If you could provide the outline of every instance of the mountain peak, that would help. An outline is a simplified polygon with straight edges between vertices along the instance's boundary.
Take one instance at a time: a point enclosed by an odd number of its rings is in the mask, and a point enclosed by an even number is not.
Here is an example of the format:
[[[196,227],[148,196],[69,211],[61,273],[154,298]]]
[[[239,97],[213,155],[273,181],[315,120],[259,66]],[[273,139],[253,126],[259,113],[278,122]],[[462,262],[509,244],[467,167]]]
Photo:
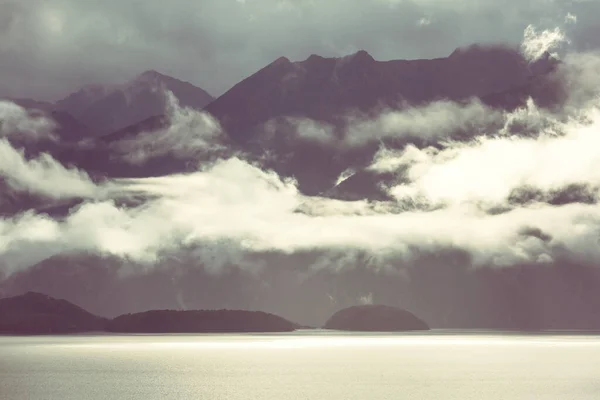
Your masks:
[[[365,50],[360,50],[350,56],[352,60],[363,61],[367,61],[371,62],[376,60]]]
[[[546,50],[542,55],[533,60],[529,64],[529,69],[532,75],[533,76],[537,76],[544,75],[553,71],[560,64],[560,60],[554,57]]]
[[[135,83],[144,83],[160,81],[169,80],[174,80],[176,79],[161,73],[160,73],[155,70],[147,70],[138,75],[133,81]]]
[[[164,75],[160,73],[155,70],[148,70],[143,72],[138,76],[141,76],[154,77],[159,76],[164,76]]]
[[[165,97],[162,89],[169,91],[177,98],[181,106],[201,110],[214,99],[210,94],[188,82],[166,75],[153,69],[141,73],[130,80],[121,84],[112,86],[99,86],[97,90],[87,87],[71,95],[57,103],[57,110],[66,111],[94,131],[94,135],[103,135],[113,133],[154,116],[161,115],[165,112]],[[105,117],[110,114],[110,118]]]
[[[33,291],[29,291],[19,296],[15,296],[17,297],[46,300],[50,299],[52,298],[48,295],[43,293]]]
[[[275,64],[290,64],[291,62],[287,57],[283,56],[281,56],[272,63]]]
[[[509,46],[505,45],[497,44],[473,44],[471,45],[457,48],[452,52],[448,58],[453,59],[463,57],[476,57],[487,54],[489,55],[494,54],[501,56],[521,56],[518,50]]]
[[[367,66],[371,64],[376,62],[374,58],[365,50],[360,50],[355,53],[342,57],[338,59],[338,65],[351,65],[361,67]]]
[[[326,59],[325,58],[319,55],[315,54],[311,54],[305,61],[307,62],[311,62],[318,61]]]
[[[283,56],[281,56],[263,68],[263,70],[267,71],[268,70],[279,69],[283,68],[284,70],[287,66],[292,65],[292,63],[287,57]]]

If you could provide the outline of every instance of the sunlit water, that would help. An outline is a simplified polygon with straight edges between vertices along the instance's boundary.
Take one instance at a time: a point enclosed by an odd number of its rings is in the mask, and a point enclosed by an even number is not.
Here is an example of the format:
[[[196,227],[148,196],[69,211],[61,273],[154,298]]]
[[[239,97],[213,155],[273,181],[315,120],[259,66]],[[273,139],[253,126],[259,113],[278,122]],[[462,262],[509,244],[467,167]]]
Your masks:
[[[458,399],[462,400],[511,399],[600,400],[600,336],[567,334],[555,335],[529,335],[444,332],[398,335],[376,334],[354,334],[308,331],[290,334],[266,335],[209,335],[18,337],[0,337],[0,398],[5,399],[260,399],[268,400],[336,399]]]

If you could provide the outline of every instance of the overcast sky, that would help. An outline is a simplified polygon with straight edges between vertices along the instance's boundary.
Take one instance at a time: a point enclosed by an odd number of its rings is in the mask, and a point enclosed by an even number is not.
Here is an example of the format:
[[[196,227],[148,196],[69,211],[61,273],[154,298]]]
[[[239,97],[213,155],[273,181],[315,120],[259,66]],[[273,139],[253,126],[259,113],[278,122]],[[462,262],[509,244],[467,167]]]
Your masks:
[[[567,12],[576,17],[577,23],[570,23],[567,32],[577,47],[600,47],[600,27],[596,27],[600,9],[600,0],[412,0],[169,0],[0,0],[0,95],[55,100],[87,83],[112,83],[124,81],[147,69],[153,69],[193,83],[218,96],[237,82],[282,55],[294,60],[302,60],[312,53],[328,56],[340,56],[364,49],[378,59],[445,57],[457,47],[477,42],[519,43],[526,25],[533,24],[541,28],[563,26]]]

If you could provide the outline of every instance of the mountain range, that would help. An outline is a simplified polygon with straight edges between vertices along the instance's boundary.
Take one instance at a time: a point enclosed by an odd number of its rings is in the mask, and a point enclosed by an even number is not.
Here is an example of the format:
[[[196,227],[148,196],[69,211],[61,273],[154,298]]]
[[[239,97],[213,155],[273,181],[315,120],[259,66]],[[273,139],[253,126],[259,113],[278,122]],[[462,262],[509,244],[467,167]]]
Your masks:
[[[241,155],[250,163],[273,171],[282,178],[293,178],[301,194],[345,200],[386,201],[389,195],[384,188],[403,178],[395,174],[368,169],[380,149],[403,149],[409,144],[419,147],[442,147],[435,132],[405,132],[401,123],[385,135],[378,135],[378,125],[356,130],[356,126],[398,113],[426,120],[438,118],[435,113],[448,106],[467,111],[468,125],[447,127],[445,138],[465,141],[486,134],[485,129],[472,122],[480,112],[489,115],[515,110],[533,101],[541,110],[559,107],[565,100],[563,82],[557,78],[560,62],[547,53],[535,61],[526,60],[520,52],[509,47],[476,45],[456,50],[447,57],[428,60],[377,61],[364,50],[338,59],[314,55],[296,63],[282,56],[214,99],[201,88],[150,70],[121,85],[90,85],[54,103],[10,98],[33,115],[44,115],[56,121],[55,141],[27,142],[13,135],[6,138],[29,158],[48,152],[63,165],[76,167],[96,183],[116,178],[146,178],[196,171],[216,159]],[[184,303],[196,308],[258,308],[310,325],[317,325],[342,305],[352,306],[365,287],[377,289],[389,304],[401,288],[403,302],[436,326],[455,327],[541,329],[572,327],[592,328],[600,325],[590,319],[600,307],[592,289],[600,286],[600,275],[583,268],[571,268],[571,281],[561,279],[565,269],[547,270],[524,263],[511,270],[468,270],[469,257],[457,249],[444,254],[425,254],[427,267],[406,266],[411,281],[399,275],[391,278],[356,269],[340,273],[322,270],[310,274],[297,266],[318,259],[320,252],[309,249],[283,258],[267,252],[260,255],[274,265],[291,265],[290,269],[268,266],[264,276],[243,273],[226,264],[220,277],[203,269],[178,269],[174,276],[161,268],[146,276],[119,272],[128,261],[84,252],[55,255],[3,280],[0,269],[0,293],[11,295],[33,290],[71,299],[96,314],[108,317],[155,308],[179,307]],[[84,202],[75,195],[66,200],[43,197],[24,188],[13,187],[8,179],[0,177],[0,213],[8,219],[32,210],[59,220]],[[571,194],[555,193],[561,204],[573,202],[589,203],[590,193],[576,187]],[[530,297],[530,284],[544,279],[556,292]],[[556,310],[560,316],[545,314],[535,318],[528,311],[543,303],[544,310]],[[437,298],[438,302],[418,302],[422,295]],[[483,293],[494,293],[481,301],[470,301]],[[174,265],[183,265],[190,260],[173,260]],[[529,230],[524,236],[545,236]],[[485,119],[486,128],[498,122]],[[519,201],[527,202],[527,191]]]
[[[238,83],[215,100],[202,89],[154,71],[146,71],[125,84],[110,86],[90,85],[53,104],[27,99],[16,99],[17,103],[29,109],[37,109],[50,114],[58,123],[58,135],[71,143],[51,152],[64,164],[72,164],[97,175],[115,177],[138,177],[164,175],[196,168],[194,163],[167,155],[135,165],[116,160],[113,153],[123,139],[131,140],[139,134],[165,129],[172,121],[166,113],[169,100],[164,91],[170,92],[181,107],[204,111],[218,121],[226,135],[227,147],[236,151],[244,151],[282,176],[296,179],[302,192],[311,195],[341,191],[333,188],[340,174],[349,169],[360,169],[370,163],[382,141],[376,137],[371,139],[363,132],[364,145],[359,148],[334,148],[316,140],[301,140],[300,125],[305,121],[322,126],[312,127],[342,141],[346,126],[357,119],[367,119],[387,110],[399,111],[440,101],[467,102],[474,98],[495,109],[514,109],[523,105],[531,96],[539,105],[551,107],[561,100],[559,87],[549,78],[558,62],[547,54],[531,63],[516,50],[507,47],[475,45],[455,50],[449,57],[427,60],[403,60],[377,61],[364,50],[339,59],[312,55],[303,61],[293,62],[283,56]],[[377,192],[347,194],[352,197],[378,197]],[[385,144],[401,148],[407,141],[396,142]],[[87,140],[86,147],[72,143],[83,139]]]

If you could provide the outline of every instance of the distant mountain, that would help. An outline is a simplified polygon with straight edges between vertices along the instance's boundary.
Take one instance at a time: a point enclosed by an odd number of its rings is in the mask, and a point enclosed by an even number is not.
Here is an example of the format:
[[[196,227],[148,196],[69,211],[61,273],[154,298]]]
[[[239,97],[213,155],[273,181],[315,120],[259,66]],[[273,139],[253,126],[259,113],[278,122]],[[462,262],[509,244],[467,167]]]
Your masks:
[[[58,334],[95,331],[101,331],[105,329],[106,320],[96,316],[65,300],[56,299],[39,293],[30,292],[15,297],[0,299],[0,333],[9,334]]]
[[[167,99],[162,89],[171,91],[182,106],[198,109],[202,109],[213,100],[212,96],[202,89],[191,84],[151,70],[143,73],[132,80],[122,85],[105,86],[97,85],[87,86],[57,102],[55,106],[56,110],[67,111],[92,129],[95,134],[100,135],[114,132],[153,116],[163,114],[167,103]]]
[[[405,310],[399,308],[382,305],[364,305],[351,307],[341,310],[336,313],[328,320],[324,326],[325,329],[329,329],[351,331],[378,331],[382,332],[391,331],[421,331],[430,329],[426,323],[413,314]]]

